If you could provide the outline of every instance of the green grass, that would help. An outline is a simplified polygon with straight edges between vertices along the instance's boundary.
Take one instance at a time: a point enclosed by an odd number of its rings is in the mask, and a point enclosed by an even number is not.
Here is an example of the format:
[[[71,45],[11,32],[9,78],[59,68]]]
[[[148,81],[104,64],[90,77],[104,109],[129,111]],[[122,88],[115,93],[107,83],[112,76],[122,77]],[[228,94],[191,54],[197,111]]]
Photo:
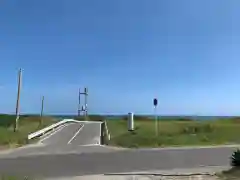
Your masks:
[[[111,139],[108,143],[111,145],[126,147],[144,147],[179,146],[204,145],[233,144],[240,143],[240,119],[234,118],[236,119],[228,119],[212,121],[193,121],[185,119],[173,120],[163,120],[159,121],[159,134],[160,135],[156,136],[155,131],[155,121],[150,119],[146,120],[142,119],[134,121],[135,127],[135,132],[128,132],[127,127],[127,120],[108,120],[107,122],[108,128],[111,134]]]
[[[23,145],[28,143],[27,138],[28,134],[37,130],[45,127],[57,121],[52,118],[45,117],[44,116],[42,125],[39,124],[40,120],[40,116],[21,116],[19,120],[19,128],[17,132],[13,132],[13,129],[15,120],[15,116],[11,115],[0,115],[0,147],[6,149],[4,148],[19,146]]]
[[[1,177],[0,175],[0,180],[35,180],[35,178],[29,177],[22,177],[16,176],[6,175],[2,175]]]

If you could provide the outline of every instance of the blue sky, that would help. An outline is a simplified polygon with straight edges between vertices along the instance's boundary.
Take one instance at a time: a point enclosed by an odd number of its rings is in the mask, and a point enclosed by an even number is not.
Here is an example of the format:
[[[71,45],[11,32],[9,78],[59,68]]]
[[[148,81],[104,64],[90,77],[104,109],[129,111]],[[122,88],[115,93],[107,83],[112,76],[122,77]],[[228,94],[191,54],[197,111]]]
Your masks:
[[[78,96],[78,88],[86,86],[89,88],[89,113],[113,113],[117,114],[131,112],[148,114],[153,112],[152,100],[155,96],[159,99],[158,114],[216,115],[240,115],[240,22],[240,0],[234,0],[151,0],[123,0],[119,1],[107,0],[88,0],[84,1],[74,0],[28,0],[22,1],[10,0],[1,2],[0,11],[0,63],[1,67],[0,86],[0,113],[11,113],[15,111],[17,84],[17,72],[19,67],[23,68],[23,81],[21,97],[21,113],[40,113],[41,95],[45,95],[45,113],[56,114],[56,113],[69,114],[77,112]]]

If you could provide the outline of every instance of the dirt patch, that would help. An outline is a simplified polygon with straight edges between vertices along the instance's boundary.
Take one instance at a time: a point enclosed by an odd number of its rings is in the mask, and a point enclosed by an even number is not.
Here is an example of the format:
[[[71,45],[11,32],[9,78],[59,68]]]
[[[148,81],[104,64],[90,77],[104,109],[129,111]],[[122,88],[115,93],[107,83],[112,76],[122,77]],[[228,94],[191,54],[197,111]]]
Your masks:
[[[6,150],[10,148],[10,147],[5,145],[1,145],[0,147],[0,151]]]
[[[220,179],[216,176],[206,175],[194,175],[192,176],[164,176],[152,178],[149,178],[149,180],[218,180]],[[144,178],[139,178],[139,180],[140,180]]]
[[[117,176],[111,176],[105,179],[112,179],[117,180],[124,179],[128,180],[132,179],[137,180],[220,180],[217,176],[213,175],[202,175],[198,174],[200,175],[155,175],[137,175]],[[93,177],[92,179],[94,179]]]

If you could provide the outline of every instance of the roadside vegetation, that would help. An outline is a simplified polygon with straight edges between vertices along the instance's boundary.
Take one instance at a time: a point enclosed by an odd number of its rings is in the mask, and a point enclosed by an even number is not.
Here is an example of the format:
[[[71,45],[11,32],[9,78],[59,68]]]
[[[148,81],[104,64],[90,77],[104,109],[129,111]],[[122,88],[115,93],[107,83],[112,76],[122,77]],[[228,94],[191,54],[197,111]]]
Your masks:
[[[116,146],[137,148],[140,147],[154,147],[177,146],[207,145],[235,144],[240,143],[240,118],[236,118],[216,120],[207,120],[197,121],[189,119],[184,118],[174,119],[162,119],[158,121],[158,125],[159,133],[156,137],[155,128],[155,120],[150,118],[140,117],[134,117],[134,124],[135,130],[133,132],[129,132],[127,128],[127,118],[124,118],[116,120],[108,120],[107,123],[108,128],[111,134],[111,139],[108,144]]]
[[[24,115],[20,117],[19,122],[19,128],[17,132],[13,132],[15,120],[15,116],[11,115],[7,115],[1,114],[0,117],[0,149],[5,149],[11,147],[15,147],[23,145],[28,143],[27,139],[27,135],[32,132],[36,131],[56,122],[56,120],[50,117],[43,117],[42,122],[42,124],[40,124],[40,120],[41,120],[39,116],[32,116]]]
[[[14,176],[8,175],[3,175],[5,176],[1,176],[0,179],[1,180],[37,180],[35,178],[25,177]]]
[[[86,118],[86,120],[84,116],[79,116],[81,117],[75,116],[70,118],[77,120],[82,121],[88,120],[86,121],[103,121],[105,119],[104,116],[98,115],[88,115]]]
[[[228,170],[224,171],[220,173],[217,173],[217,176],[222,180],[239,180],[240,178],[240,149],[238,149],[234,151],[230,159],[230,161],[232,168]]]
[[[217,176],[218,176],[220,180],[239,180],[240,178],[240,168],[238,168],[234,167],[234,168],[229,169],[231,170],[223,171],[222,173],[218,173]]]

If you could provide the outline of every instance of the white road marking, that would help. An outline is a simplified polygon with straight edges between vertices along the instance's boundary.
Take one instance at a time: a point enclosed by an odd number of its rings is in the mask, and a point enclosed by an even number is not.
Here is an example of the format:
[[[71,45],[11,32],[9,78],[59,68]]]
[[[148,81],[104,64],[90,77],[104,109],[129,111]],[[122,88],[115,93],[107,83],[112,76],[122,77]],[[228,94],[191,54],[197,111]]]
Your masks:
[[[40,140],[39,143],[41,143],[45,140],[47,139],[61,130],[65,127],[69,125],[70,124],[66,124],[62,126],[58,129],[51,133],[47,136]]]
[[[78,145],[81,146],[102,146],[98,144],[86,144],[84,145]]]
[[[83,123],[82,125],[74,135],[68,142],[67,144],[70,144],[78,134],[82,129],[84,127]]]

